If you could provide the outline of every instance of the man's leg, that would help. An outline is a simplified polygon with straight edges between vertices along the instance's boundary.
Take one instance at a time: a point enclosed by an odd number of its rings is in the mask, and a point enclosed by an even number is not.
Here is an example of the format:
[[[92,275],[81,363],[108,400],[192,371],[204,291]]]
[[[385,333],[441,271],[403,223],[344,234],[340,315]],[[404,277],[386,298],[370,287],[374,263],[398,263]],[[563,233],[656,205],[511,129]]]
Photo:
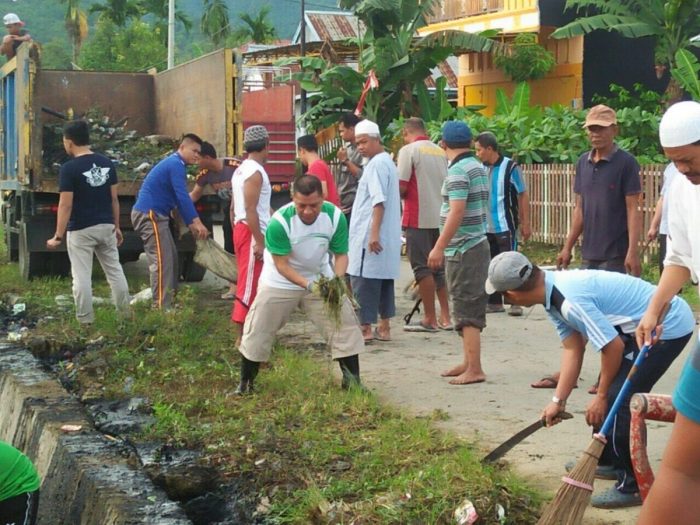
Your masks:
[[[301,300],[304,310],[311,321],[320,328],[331,349],[333,359],[338,361],[343,378],[341,387],[348,388],[354,384],[360,384],[360,370],[358,354],[364,350],[364,340],[359,325],[358,319],[349,300],[344,300],[341,311],[341,321],[339,326],[329,319],[324,310],[323,304],[319,297],[309,293]]]
[[[238,278],[236,292],[232,312],[232,321],[242,327],[244,323],[249,310],[256,296],[258,282],[262,268],[262,261],[256,259],[254,255],[252,243],[253,239],[251,231],[245,223],[239,221],[234,228],[234,248],[237,255],[238,273]]]
[[[436,285],[432,271],[427,265],[427,258],[434,244],[432,237],[433,230],[429,229],[407,228],[405,232],[407,252],[408,258],[412,268],[415,280],[418,284],[419,295],[423,305],[423,319],[418,324],[405,326],[404,329],[410,331],[421,331],[421,329],[436,330],[438,326],[435,305]]]
[[[491,259],[501,253],[512,250],[512,240],[510,232],[502,232],[504,233],[491,234],[487,234]],[[503,302],[503,297],[501,293],[496,292],[496,293],[489,295],[488,302],[487,312],[491,313],[502,312],[504,311]]]
[[[86,324],[94,322],[94,316],[92,294],[92,277],[93,255],[96,242],[89,230],[67,231],[67,250],[70,261],[73,284],[72,288],[76,309],[76,317],[79,323]]]
[[[382,340],[391,340],[390,321],[395,315],[395,294],[394,279],[383,279],[381,282],[379,301],[379,322],[377,330],[378,337]]]
[[[480,331],[486,326],[485,312],[488,299],[483,287],[487,277],[490,256],[488,243],[482,242],[463,253],[446,258],[446,270],[449,292],[452,303],[452,311],[456,329],[463,339],[463,362],[441,374],[445,377],[453,377],[450,384],[467,384],[483,382],[486,377],[481,365]]]
[[[632,388],[624,400],[615,418],[612,436],[608,436],[608,442],[601,456],[601,465],[609,462],[615,467],[618,476],[615,489],[624,494],[634,494],[638,493],[638,487],[632,466],[630,451],[630,424],[631,416],[629,406],[631,398],[635,393],[644,393],[649,392],[670,366],[686,345],[692,334],[668,341],[660,341],[652,347],[643,363],[638,369],[633,378]],[[612,406],[639,351],[633,336],[626,338],[625,347],[621,367],[608,393],[608,407]],[[608,498],[598,498],[594,496],[592,501],[593,505],[614,508],[616,504],[601,501]],[[636,504],[641,504],[641,500],[637,500]]]
[[[372,331],[372,324],[377,322],[381,289],[381,280],[354,276],[351,276],[352,289],[359,307],[359,318],[361,327],[362,335],[365,341],[370,341],[374,339]]]
[[[445,278],[444,268],[434,273],[434,277],[436,288],[436,293],[440,307],[440,318],[438,322],[438,327],[444,329],[450,328],[452,324],[449,302],[449,296]]]
[[[116,237],[114,230],[114,226],[110,224],[98,225],[101,242],[96,246],[95,253],[110,286],[112,296],[112,300],[118,310],[123,313],[128,312],[130,299],[128,284],[122,267],[119,261],[119,256]]]
[[[235,393],[244,394],[252,391],[255,378],[258,372],[260,362],[265,362],[269,360],[274,339],[278,331],[284,326],[306,291],[285,290],[267,287],[262,287],[256,297],[247,314],[242,332],[242,338],[238,349],[242,356],[241,365],[241,381]]]
[[[145,252],[149,262],[150,282],[153,295],[153,305],[158,308],[166,308],[170,305],[173,294],[173,283],[176,279],[177,269],[177,258],[172,262],[174,242],[169,227],[169,218],[158,214],[151,210],[146,214],[133,209],[131,218],[134,228],[139,234],[143,242]]]

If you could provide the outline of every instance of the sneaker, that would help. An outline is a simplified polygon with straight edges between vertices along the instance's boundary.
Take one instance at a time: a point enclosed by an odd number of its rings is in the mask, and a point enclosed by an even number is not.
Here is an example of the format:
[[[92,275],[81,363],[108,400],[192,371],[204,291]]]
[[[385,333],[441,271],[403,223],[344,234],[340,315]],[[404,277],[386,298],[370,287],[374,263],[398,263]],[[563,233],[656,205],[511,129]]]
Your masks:
[[[521,306],[517,305],[511,305],[507,315],[517,317],[522,316],[523,312],[523,310]]]
[[[254,393],[254,387],[252,381],[241,381],[238,386],[234,393],[235,395],[242,396],[248,395]]]
[[[617,472],[615,468],[611,465],[597,465],[595,473],[595,478],[603,480],[617,480]],[[565,464],[565,468],[566,472],[570,472],[574,467],[576,463],[572,460]]]
[[[591,505],[596,508],[609,509],[613,509],[630,507],[642,505],[642,500],[639,493],[622,493],[614,487],[610,487],[610,488],[600,493],[593,495],[591,499]]]
[[[488,304],[486,308],[486,313],[500,313],[505,312],[505,308],[501,305],[493,304]]]

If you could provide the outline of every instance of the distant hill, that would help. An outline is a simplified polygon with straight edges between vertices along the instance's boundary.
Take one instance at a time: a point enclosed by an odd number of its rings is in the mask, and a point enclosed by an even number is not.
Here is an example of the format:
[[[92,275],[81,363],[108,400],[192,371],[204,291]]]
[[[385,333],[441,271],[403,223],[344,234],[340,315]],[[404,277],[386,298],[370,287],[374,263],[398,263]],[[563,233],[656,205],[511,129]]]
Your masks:
[[[55,40],[64,41],[68,45],[63,19],[65,12],[65,5],[58,0],[0,0],[1,13],[13,12],[18,14],[34,37],[41,42],[45,43]],[[232,25],[239,26],[238,14],[246,12],[256,14],[262,5],[268,4],[272,6],[270,19],[277,29],[280,38],[291,38],[298,25],[300,18],[300,0],[228,0],[229,9]],[[199,40],[202,38],[199,28],[199,22],[202,12],[202,0],[176,0],[176,7],[188,14],[194,23],[194,30],[185,41]],[[337,10],[337,0],[306,0],[306,10]],[[91,4],[100,2],[82,1],[83,8],[87,10]],[[91,17],[91,26],[95,21],[95,17]],[[178,38],[180,45],[185,42]]]

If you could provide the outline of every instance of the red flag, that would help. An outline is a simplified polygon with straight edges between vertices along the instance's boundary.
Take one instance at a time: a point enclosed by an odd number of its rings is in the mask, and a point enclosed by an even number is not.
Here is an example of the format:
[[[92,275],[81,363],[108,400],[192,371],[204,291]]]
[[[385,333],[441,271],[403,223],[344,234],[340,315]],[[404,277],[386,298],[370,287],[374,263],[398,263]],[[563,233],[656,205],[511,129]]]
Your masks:
[[[377,78],[373,69],[370,70],[367,78],[364,84],[362,93],[359,101],[355,110],[355,115],[360,116],[364,107],[366,98],[368,93],[371,89],[377,89],[379,86],[379,82]]]

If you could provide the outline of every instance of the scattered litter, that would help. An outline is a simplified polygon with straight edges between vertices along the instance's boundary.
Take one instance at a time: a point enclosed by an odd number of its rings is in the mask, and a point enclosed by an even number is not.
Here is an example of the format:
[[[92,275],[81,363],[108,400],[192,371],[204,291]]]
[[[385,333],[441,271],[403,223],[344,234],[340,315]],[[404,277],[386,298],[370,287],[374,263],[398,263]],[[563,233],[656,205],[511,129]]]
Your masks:
[[[55,303],[60,307],[68,307],[72,305],[73,305],[73,298],[67,295],[58,295],[56,296],[55,297]]]
[[[496,508],[496,517],[499,523],[499,524],[504,525],[506,522],[506,515],[505,510],[503,506],[497,503]]]
[[[66,424],[61,427],[61,431],[66,432],[75,432],[79,431],[83,428],[82,425],[76,425]]]
[[[111,300],[106,298],[100,297],[93,297],[93,305],[101,305],[110,304]]]
[[[234,256],[224,250],[217,242],[210,238],[196,241],[196,251],[194,257],[195,262],[229,282],[237,282],[237,269],[236,260]]]
[[[254,464],[256,465],[254,466],[259,466],[263,465],[266,461],[266,459],[265,458],[261,458],[263,459],[256,460]]]
[[[130,376],[129,376],[125,378],[124,383],[123,391],[127,394],[130,394],[133,388],[134,382],[134,378]]]
[[[26,304],[24,303],[17,303],[13,305],[13,315],[16,316],[20,315],[26,311]]]
[[[153,296],[151,288],[145,288],[136,294],[132,296],[130,303],[132,305],[136,304],[140,302],[151,301]]]
[[[473,504],[470,500],[464,500],[464,502],[456,509],[454,513],[455,523],[458,525],[471,525],[477,521],[479,517]]]
[[[271,509],[271,505],[270,500],[267,496],[263,496],[265,497],[262,497],[259,503],[256,508],[256,514],[267,514],[269,513]]]
[[[7,340],[11,342],[17,342],[21,340],[22,338],[22,334],[18,332],[9,332],[7,335]]]

